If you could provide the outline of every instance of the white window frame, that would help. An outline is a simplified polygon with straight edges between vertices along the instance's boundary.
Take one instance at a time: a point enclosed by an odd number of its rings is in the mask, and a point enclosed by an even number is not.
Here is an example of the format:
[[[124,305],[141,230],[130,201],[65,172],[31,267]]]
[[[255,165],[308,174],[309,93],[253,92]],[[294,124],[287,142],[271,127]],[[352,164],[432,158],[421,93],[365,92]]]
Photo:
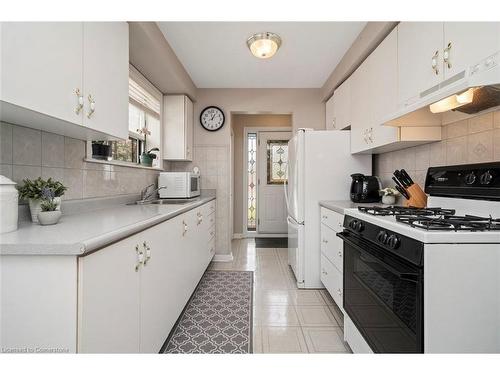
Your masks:
[[[160,138],[159,142],[161,146],[158,157],[160,162],[158,167],[150,167],[144,166],[139,163],[116,160],[101,160],[92,158],[92,140],[87,140],[86,155],[85,161],[90,162],[106,164],[111,164],[148,169],[158,169],[163,170],[163,149],[162,145],[163,135],[163,125],[162,121],[163,117],[163,94],[132,65],[129,63],[129,78],[131,78],[158,100],[160,104],[160,112],[159,116],[160,126]],[[143,136],[129,130],[128,134],[131,137],[143,141]],[[129,98],[129,104],[133,104],[141,108],[140,104]],[[146,113],[147,109],[145,109]]]

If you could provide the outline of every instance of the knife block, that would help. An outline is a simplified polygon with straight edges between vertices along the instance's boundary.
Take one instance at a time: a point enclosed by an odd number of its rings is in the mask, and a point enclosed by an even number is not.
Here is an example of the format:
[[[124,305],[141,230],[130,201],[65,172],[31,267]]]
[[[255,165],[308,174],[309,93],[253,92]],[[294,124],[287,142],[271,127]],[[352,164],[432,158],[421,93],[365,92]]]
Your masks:
[[[405,201],[405,206],[408,207],[425,208],[427,205],[427,196],[425,193],[418,184],[414,183],[406,189],[406,190],[410,196],[410,199]]]

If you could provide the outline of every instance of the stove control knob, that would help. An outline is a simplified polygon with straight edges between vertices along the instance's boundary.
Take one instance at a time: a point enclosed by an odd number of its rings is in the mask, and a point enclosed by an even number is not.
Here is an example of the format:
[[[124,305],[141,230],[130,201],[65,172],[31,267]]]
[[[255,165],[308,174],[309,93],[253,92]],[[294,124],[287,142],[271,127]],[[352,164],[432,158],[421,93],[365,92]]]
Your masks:
[[[480,183],[483,185],[489,185],[493,180],[493,175],[491,171],[489,170],[480,176]]]
[[[388,239],[387,240],[387,244],[390,248],[395,249],[396,249],[400,246],[401,242],[400,238],[395,235],[390,235]]]
[[[364,226],[362,222],[357,220],[353,220],[349,223],[349,227],[355,231],[357,232],[361,232],[364,228]]]
[[[476,176],[473,171],[465,176],[465,182],[467,185],[471,185],[475,183],[476,179]]]
[[[376,238],[378,242],[383,243],[381,244],[386,244],[388,237],[389,237],[387,232],[382,230],[378,233]]]

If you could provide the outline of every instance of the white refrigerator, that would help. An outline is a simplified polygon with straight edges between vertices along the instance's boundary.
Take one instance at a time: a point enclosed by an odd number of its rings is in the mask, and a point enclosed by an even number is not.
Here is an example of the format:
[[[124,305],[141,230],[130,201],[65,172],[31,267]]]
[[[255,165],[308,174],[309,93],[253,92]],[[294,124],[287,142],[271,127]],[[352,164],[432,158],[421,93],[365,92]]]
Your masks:
[[[350,200],[350,194],[351,174],[355,173],[372,174],[372,155],[350,155],[350,131],[318,131],[306,129],[300,129],[288,143],[288,182],[285,186],[285,191],[288,213],[288,262],[294,272],[298,288],[323,288],[320,278],[320,213],[319,200]]]

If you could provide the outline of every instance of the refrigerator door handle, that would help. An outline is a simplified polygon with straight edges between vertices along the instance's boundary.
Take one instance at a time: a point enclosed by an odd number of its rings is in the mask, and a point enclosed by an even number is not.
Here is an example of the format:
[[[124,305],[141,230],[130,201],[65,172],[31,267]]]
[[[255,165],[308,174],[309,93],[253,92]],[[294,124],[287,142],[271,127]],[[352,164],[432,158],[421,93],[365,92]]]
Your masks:
[[[287,163],[286,172],[287,178],[287,182],[283,182],[284,192],[286,204],[287,212],[287,216],[290,215],[289,201],[288,192],[288,185],[289,167]]]

